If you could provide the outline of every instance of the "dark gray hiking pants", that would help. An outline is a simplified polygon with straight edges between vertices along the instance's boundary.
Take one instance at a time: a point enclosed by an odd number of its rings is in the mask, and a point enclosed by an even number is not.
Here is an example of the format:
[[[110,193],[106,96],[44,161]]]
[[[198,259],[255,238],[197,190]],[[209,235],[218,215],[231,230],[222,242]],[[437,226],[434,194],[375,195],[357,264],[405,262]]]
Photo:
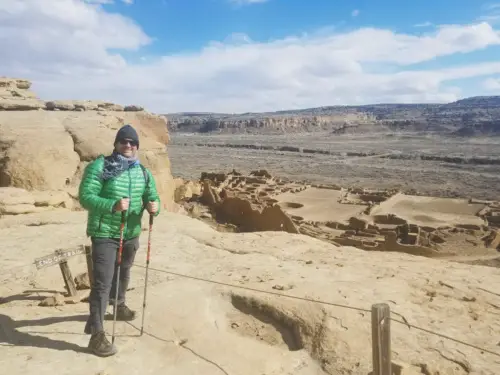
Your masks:
[[[89,304],[90,314],[84,330],[86,334],[93,334],[103,330],[103,323],[107,307],[110,299],[114,301],[116,290],[116,280],[117,258],[119,247],[119,239],[105,238],[91,238],[92,244],[93,273],[94,279],[93,284],[89,298]],[[125,303],[125,296],[128,286],[130,278],[130,269],[134,261],[136,252],[139,247],[139,237],[134,238],[123,242],[123,247],[118,296],[118,305]]]

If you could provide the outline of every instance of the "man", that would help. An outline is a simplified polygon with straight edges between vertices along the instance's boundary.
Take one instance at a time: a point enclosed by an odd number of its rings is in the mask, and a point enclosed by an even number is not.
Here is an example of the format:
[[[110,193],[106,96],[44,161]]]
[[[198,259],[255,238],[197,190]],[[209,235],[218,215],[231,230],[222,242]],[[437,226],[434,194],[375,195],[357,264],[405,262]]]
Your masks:
[[[79,188],[79,202],[88,211],[87,236],[91,236],[92,248],[93,272],[94,279],[89,299],[90,314],[85,327],[85,334],[91,334],[89,349],[98,356],[108,356],[116,354],[117,349],[105,336],[103,322],[108,302],[114,303],[116,288],[116,277],[115,273],[119,243],[122,212],[126,213],[123,237],[123,247],[117,307],[117,320],[127,321],[135,318],[135,311],[129,309],[125,303],[125,296],[130,277],[130,270],[139,246],[139,237],[142,231],[141,224],[144,209],[155,216],[159,214],[160,201],[157,191],[155,181],[150,171],[141,165],[138,159],[139,139],[138,134],[132,126],[126,125],[117,131],[112,154],[106,157],[101,155],[86,167]]]

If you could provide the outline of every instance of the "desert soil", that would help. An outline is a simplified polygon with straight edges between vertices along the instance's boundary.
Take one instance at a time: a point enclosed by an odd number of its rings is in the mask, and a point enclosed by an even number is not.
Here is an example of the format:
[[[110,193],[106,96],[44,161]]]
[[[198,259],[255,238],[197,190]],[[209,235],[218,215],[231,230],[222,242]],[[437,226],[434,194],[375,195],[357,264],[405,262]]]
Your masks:
[[[195,144],[241,144],[279,146],[292,146],[340,152],[361,152],[382,155],[391,154],[470,158],[499,158],[500,138],[456,138],[437,136],[400,135],[396,134],[391,137],[380,135],[371,136],[361,135],[302,134],[298,135],[211,135],[171,133],[171,141],[168,146],[173,175],[189,179],[199,179],[201,171],[226,172],[235,169],[242,172],[248,172],[257,169],[266,169],[274,176],[284,177],[316,183],[331,183],[346,187],[385,189],[399,188],[404,191],[433,196],[455,197],[500,200],[500,165],[478,165],[456,164],[430,160],[408,160],[386,159],[372,156],[364,157],[352,157],[332,155],[308,154],[295,152],[224,148],[200,147]]]
[[[385,302],[390,305],[394,320],[391,324],[393,362],[404,369],[400,374],[471,374],[492,375],[500,373],[499,324],[500,302],[500,270],[492,267],[475,266],[396,253],[368,252],[352,247],[340,247],[306,236],[281,232],[221,233],[186,215],[164,212],[155,221],[150,275],[144,335],[139,337],[147,233],[143,232],[140,250],[133,269],[128,301],[132,307],[139,310],[139,318],[131,323],[118,322],[117,330],[118,355],[107,359],[98,358],[85,352],[89,337],[82,333],[89,305],[82,302],[50,307],[38,306],[43,299],[65,291],[58,266],[35,271],[32,261],[59,248],[76,247],[89,242],[85,235],[86,213],[58,209],[41,213],[4,217],[0,221],[0,234],[5,254],[0,259],[2,274],[0,281],[0,365],[6,374],[43,375],[53,374],[55,365],[59,374],[83,375],[154,374],[164,373],[189,374],[271,375],[286,374],[368,374],[371,370],[371,347],[370,308],[373,303]],[[246,290],[241,287],[316,299],[350,307],[331,306]],[[84,256],[76,256],[69,263],[75,276],[86,270]],[[187,278],[158,271],[162,270],[235,285],[231,287]],[[403,319],[434,334],[404,324]],[[108,320],[104,328],[111,334],[112,322]],[[81,290],[84,298],[89,290]]]

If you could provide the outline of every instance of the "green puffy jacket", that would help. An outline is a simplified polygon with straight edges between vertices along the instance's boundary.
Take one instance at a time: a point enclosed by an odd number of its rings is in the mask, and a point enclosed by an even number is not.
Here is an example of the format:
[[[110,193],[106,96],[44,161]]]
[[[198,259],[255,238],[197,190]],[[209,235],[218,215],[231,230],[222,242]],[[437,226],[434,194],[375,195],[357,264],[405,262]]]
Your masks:
[[[86,167],[79,188],[79,200],[82,207],[88,210],[87,235],[93,237],[119,238],[122,212],[113,212],[114,205],[125,196],[130,198],[129,208],[126,212],[126,221],[124,229],[124,240],[139,236],[142,230],[141,221],[146,204],[150,201],[157,201],[159,210],[155,213],[156,217],[160,211],[160,201],[153,176],[147,168],[143,169],[148,175],[149,182],[147,187],[145,177],[142,167],[138,164],[131,167],[125,172],[114,178],[104,181],[101,177],[104,165],[104,155],[100,156]]]

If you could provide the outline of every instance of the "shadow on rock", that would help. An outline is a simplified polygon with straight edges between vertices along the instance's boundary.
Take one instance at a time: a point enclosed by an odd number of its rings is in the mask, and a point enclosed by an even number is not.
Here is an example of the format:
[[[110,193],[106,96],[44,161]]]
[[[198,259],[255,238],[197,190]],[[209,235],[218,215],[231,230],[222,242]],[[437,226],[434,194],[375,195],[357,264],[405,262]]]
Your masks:
[[[77,352],[84,352],[88,349],[69,342],[51,339],[50,338],[38,335],[34,335],[20,331],[17,329],[21,327],[44,326],[69,321],[86,321],[87,317],[86,315],[79,315],[60,317],[53,317],[29,320],[21,320],[17,321],[6,315],[0,313],[0,343],[15,346],[26,346],[51,349],[60,351],[71,350]]]
[[[22,293],[5,297],[0,297],[0,305],[9,303],[15,301],[41,301],[47,297],[37,294],[39,295],[32,295],[35,293],[44,293],[57,294],[61,292],[54,290],[45,290],[41,289],[43,290],[27,290]]]

